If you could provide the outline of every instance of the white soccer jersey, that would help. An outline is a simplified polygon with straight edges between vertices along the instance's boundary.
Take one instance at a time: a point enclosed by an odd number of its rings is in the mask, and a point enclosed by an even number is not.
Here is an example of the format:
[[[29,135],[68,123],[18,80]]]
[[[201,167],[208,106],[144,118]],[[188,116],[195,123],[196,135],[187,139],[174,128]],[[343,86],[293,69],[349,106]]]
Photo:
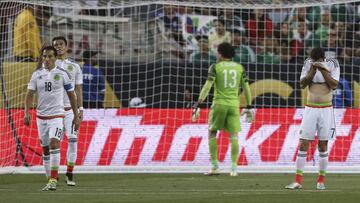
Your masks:
[[[51,116],[64,115],[64,104],[62,99],[58,99],[64,97],[64,89],[69,92],[75,90],[71,83],[70,77],[66,71],[58,67],[51,69],[50,71],[44,68],[37,70],[33,73],[29,83],[28,84],[28,89],[31,90],[37,91],[38,95],[37,108],[37,116]]]
[[[83,83],[83,78],[82,71],[79,65],[79,64],[68,59],[63,60],[57,59],[55,63],[56,65],[57,66],[67,71],[70,75],[71,79],[71,83],[74,88],[75,86],[76,85],[82,85]],[[66,93],[64,95],[64,107],[71,107],[71,105],[68,97]]]
[[[339,81],[340,73],[340,67],[338,61],[335,59],[327,59],[323,62],[322,62],[330,73],[331,77],[337,81]],[[301,73],[300,80],[307,76],[313,62],[309,59],[308,58],[305,62]],[[315,83],[324,83],[325,81],[325,80],[322,74],[318,69],[313,79],[314,84]]]

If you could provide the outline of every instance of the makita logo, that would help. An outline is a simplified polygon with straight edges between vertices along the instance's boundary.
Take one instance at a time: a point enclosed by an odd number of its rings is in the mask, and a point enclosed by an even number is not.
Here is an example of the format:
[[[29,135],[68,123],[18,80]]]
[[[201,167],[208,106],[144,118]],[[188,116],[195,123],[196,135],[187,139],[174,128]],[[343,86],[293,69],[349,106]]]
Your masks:
[[[199,121],[195,123],[190,122],[191,110],[175,109],[102,109],[100,110],[86,110],[84,121],[81,125],[79,136],[79,145],[78,164],[91,166],[102,165],[112,165],[116,166],[127,165],[150,166],[204,166],[209,164],[207,118],[207,111],[203,109]],[[303,109],[276,109],[257,109],[255,121],[251,124],[241,121],[242,131],[238,134],[240,149],[238,165],[292,165],[297,151],[300,125]],[[329,142],[330,161],[334,164],[351,165],[360,163],[359,109],[335,109],[337,139]],[[32,146],[41,155],[41,150],[38,139],[35,116],[31,128],[25,128],[20,121],[15,124],[23,145]],[[222,132],[218,134],[219,154],[219,160],[225,164],[230,164],[230,148],[228,134]],[[31,160],[33,165],[41,164],[41,157],[27,150],[26,156],[27,160]],[[308,153],[308,161],[317,161],[315,142]],[[62,142],[62,155],[66,153],[67,139]],[[7,139],[13,139],[9,132]],[[21,110],[13,113],[22,114]],[[7,112],[3,111],[2,116]]]

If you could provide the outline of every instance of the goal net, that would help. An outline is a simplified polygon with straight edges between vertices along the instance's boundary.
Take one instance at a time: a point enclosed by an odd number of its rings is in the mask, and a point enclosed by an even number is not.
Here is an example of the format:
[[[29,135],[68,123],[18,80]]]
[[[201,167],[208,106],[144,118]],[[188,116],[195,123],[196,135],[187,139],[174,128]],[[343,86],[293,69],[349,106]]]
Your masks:
[[[238,134],[240,149],[238,159],[239,170],[251,172],[277,172],[292,171],[298,147],[300,124],[308,91],[300,89],[299,80],[302,67],[312,48],[323,47],[328,58],[337,58],[341,67],[341,75],[339,85],[333,93],[337,138],[329,142],[330,171],[343,172],[353,172],[360,167],[360,132],[359,123],[360,91],[359,87],[360,57],[360,1],[340,0],[261,0],[147,1],[96,0],[92,1],[70,0],[54,1],[6,0],[0,2],[1,25],[0,60],[0,82],[1,86],[0,107],[0,171],[14,171],[29,172],[42,171],[42,151],[37,132],[35,108],[31,110],[32,122],[30,127],[23,126],[24,100],[28,81],[36,65],[42,43],[51,44],[52,37],[65,36],[68,42],[68,56],[84,66],[84,52],[96,52],[96,63],[91,64],[94,69],[99,69],[104,80],[91,73],[84,74],[84,95],[91,85],[105,88],[105,98],[97,97],[97,108],[86,108],[78,139],[78,153],[75,170],[89,172],[194,172],[206,169],[210,164],[207,123],[212,93],[203,104],[199,121],[191,123],[191,109],[207,77],[209,66],[216,62],[216,49],[219,43],[226,41],[235,46],[236,54],[233,60],[243,65],[249,78],[253,104],[255,108],[255,121],[250,124],[241,118],[242,131]],[[229,134],[220,131],[218,136],[220,168],[230,168],[230,155]],[[307,159],[310,172],[318,164],[318,154],[315,140],[310,148]],[[61,143],[61,165],[66,164],[67,137]],[[84,96],[84,105],[95,102]],[[239,104],[245,105],[245,96]]]

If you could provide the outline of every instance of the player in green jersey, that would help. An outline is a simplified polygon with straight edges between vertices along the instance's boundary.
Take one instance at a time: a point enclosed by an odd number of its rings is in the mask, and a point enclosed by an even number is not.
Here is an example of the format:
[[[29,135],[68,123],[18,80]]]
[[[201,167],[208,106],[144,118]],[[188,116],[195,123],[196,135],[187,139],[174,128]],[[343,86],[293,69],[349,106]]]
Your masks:
[[[202,89],[199,97],[193,108],[192,121],[195,121],[199,115],[200,111],[199,105],[205,100],[213,84],[214,84],[214,96],[209,116],[208,125],[209,123],[209,146],[212,168],[206,175],[214,175],[219,174],[218,159],[218,149],[216,137],[218,131],[223,129],[225,131],[230,133],[231,145],[231,176],[237,176],[237,161],[239,152],[238,137],[238,133],[241,129],[240,124],[239,98],[241,89],[244,91],[246,99],[247,107],[242,114],[246,114],[247,122],[252,122],[253,118],[253,112],[251,109],[251,95],[247,77],[243,66],[231,60],[235,54],[234,48],[230,44],[225,42],[220,44],[218,47],[218,63],[210,66],[207,80]]]

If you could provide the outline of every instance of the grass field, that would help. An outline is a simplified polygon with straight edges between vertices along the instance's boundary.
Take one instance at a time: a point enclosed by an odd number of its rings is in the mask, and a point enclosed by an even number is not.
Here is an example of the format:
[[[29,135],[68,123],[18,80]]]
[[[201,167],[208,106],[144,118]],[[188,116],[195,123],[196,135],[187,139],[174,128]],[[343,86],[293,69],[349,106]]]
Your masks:
[[[327,190],[323,191],[319,191],[315,190],[315,184],[316,176],[313,174],[305,174],[303,183],[304,189],[295,191],[291,191],[283,189],[286,184],[290,183],[293,179],[293,174],[241,174],[237,177],[231,177],[227,174],[223,174],[219,176],[206,177],[199,174],[81,174],[77,175],[77,187],[67,187],[64,182],[64,175],[61,175],[57,191],[50,191],[44,192],[40,190],[46,183],[43,175],[19,175],[0,175],[0,202],[6,203],[11,202],[21,202],[28,203],[32,202],[41,203],[46,202],[50,203],[59,202],[63,203],[72,202],[165,202],[173,203],[180,202],[201,202],[205,203],[216,202],[287,202],[292,203],[299,202],[303,203],[316,202],[324,202],[328,203],[335,202],[347,203],[360,201],[360,175],[343,175],[331,174],[327,176]]]

